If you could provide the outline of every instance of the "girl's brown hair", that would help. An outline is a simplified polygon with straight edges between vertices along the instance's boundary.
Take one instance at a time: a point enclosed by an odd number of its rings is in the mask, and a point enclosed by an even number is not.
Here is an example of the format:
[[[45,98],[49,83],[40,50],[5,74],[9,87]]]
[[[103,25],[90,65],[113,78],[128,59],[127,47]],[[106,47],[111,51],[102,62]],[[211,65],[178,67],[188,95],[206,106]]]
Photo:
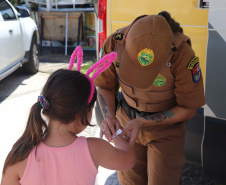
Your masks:
[[[178,32],[183,33],[183,29],[178,22],[175,21],[171,16],[169,12],[165,11],[161,11],[158,15],[160,15],[164,17],[165,17],[165,18],[169,24],[173,32],[174,33]]]
[[[6,159],[4,164],[3,171],[3,175],[7,167],[25,159],[31,151],[33,147],[37,147],[40,142],[43,138],[47,132],[47,126],[46,122],[42,119],[41,113],[50,119],[59,121],[63,124],[68,124],[72,122],[76,119],[76,115],[80,115],[81,122],[83,125],[87,125],[91,126],[88,120],[88,114],[95,102],[97,97],[96,90],[91,101],[88,105],[88,100],[90,93],[91,85],[88,78],[83,74],[77,71],[72,71],[61,69],[54,72],[48,79],[43,89],[41,94],[48,100],[50,104],[49,109],[42,109],[39,102],[36,102],[31,108],[26,127],[24,132],[22,135],[13,146]]]

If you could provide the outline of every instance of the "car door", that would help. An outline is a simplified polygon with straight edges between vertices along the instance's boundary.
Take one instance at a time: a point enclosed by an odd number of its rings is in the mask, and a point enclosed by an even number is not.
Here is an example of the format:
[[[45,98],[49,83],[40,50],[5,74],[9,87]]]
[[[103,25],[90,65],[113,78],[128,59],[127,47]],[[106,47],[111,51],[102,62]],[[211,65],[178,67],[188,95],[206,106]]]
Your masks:
[[[22,41],[23,41],[22,30],[20,24],[20,22],[15,14],[15,13],[11,6],[4,0],[0,0],[0,12],[1,16],[0,21],[0,72],[4,71],[11,67],[17,63],[22,59],[24,55]]]

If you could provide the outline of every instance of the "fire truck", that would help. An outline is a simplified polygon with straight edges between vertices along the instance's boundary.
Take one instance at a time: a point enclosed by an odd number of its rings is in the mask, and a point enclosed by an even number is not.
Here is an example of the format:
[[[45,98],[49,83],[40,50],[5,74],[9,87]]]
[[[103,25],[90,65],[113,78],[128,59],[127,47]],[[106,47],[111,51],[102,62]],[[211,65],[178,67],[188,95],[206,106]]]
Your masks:
[[[168,11],[175,20],[181,24],[185,35],[191,37],[192,47],[199,58],[204,79],[205,92],[206,102],[205,106],[199,108],[194,118],[186,123],[186,135],[185,152],[187,160],[195,162],[201,165],[206,176],[226,182],[226,172],[225,168],[226,164],[226,18],[226,0],[172,0],[168,1],[164,0],[143,0],[139,1],[123,0],[99,0],[96,5],[97,25],[96,41],[97,45],[97,52],[99,52],[101,47],[107,36],[114,32],[118,29],[128,25],[137,17],[141,15],[145,15],[157,14],[163,10]],[[96,116],[98,124],[102,122],[102,116],[97,102],[96,107]]]

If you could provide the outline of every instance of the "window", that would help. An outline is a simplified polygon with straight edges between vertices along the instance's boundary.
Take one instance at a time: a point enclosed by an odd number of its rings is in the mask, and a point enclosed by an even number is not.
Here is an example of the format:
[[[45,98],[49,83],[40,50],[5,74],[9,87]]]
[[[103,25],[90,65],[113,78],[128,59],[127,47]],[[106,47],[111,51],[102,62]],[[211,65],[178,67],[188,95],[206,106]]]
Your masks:
[[[5,21],[16,20],[16,17],[12,9],[9,4],[7,4],[4,0],[0,0],[0,12],[2,16]]]
[[[202,8],[207,8],[208,10],[209,6],[209,0],[200,0],[199,7]]]

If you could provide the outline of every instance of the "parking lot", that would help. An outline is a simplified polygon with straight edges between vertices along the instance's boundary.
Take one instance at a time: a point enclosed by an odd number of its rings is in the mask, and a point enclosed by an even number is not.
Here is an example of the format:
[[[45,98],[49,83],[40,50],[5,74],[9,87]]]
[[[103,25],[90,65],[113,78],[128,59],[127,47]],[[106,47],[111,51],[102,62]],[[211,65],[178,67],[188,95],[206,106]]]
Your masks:
[[[39,72],[34,75],[25,75],[20,69],[15,72],[0,82],[0,121],[1,125],[0,130],[0,169],[2,170],[3,163],[6,156],[13,144],[19,137],[22,133],[25,125],[29,110],[32,104],[36,101],[41,89],[44,84],[50,73],[60,68],[67,68],[70,57],[70,55],[66,56],[60,52],[43,51],[40,57],[40,65]],[[183,173],[181,185],[223,185],[212,180],[208,180],[205,176],[200,165],[188,162],[185,166]],[[103,168],[99,168],[99,173],[96,180],[96,185],[114,185],[112,184],[118,185],[117,176],[115,171],[109,170]],[[80,134],[87,137],[92,136],[99,137],[99,126],[88,128]],[[95,62],[95,52],[91,51],[89,52],[84,52],[84,61],[86,62],[91,60]],[[96,124],[95,115],[93,113],[92,124]]]

